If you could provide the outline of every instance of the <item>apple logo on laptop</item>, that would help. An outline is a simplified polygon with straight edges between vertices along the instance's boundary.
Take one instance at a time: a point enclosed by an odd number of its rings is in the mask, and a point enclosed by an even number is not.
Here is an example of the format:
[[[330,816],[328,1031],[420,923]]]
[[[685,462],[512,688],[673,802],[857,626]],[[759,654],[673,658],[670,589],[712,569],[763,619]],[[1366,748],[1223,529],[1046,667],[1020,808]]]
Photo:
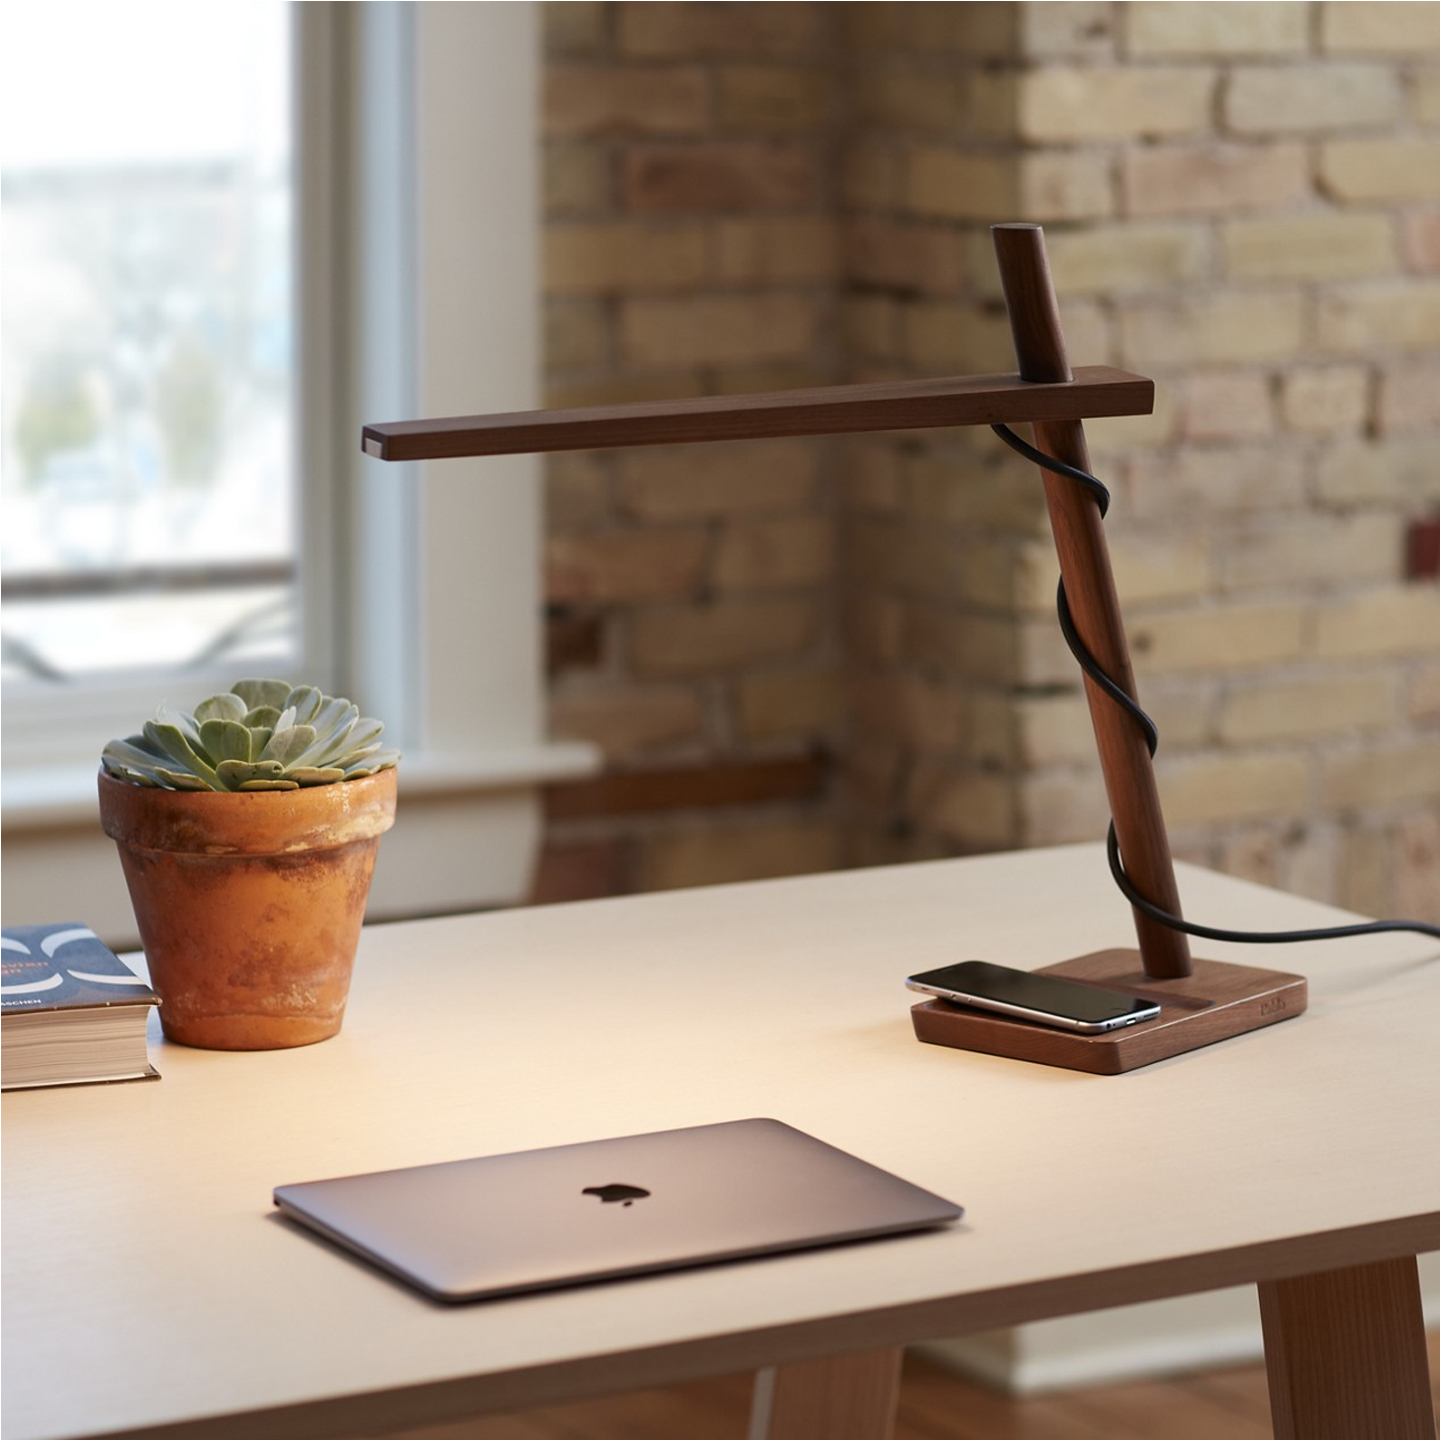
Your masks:
[[[582,1190],[583,1194],[597,1196],[603,1204],[621,1203],[628,1208],[635,1200],[646,1198],[650,1195],[649,1191],[636,1186],[618,1183],[612,1183],[604,1185],[588,1187]]]

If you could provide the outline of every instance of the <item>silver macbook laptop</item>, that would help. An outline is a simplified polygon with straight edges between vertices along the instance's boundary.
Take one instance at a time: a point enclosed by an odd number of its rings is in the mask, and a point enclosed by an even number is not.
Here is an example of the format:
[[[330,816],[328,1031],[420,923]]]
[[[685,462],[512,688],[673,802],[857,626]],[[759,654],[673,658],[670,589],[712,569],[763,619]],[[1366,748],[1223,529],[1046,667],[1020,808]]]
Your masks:
[[[284,1186],[273,1193],[281,1212],[441,1300],[473,1300],[902,1232],[956,1221],[963,1208],[776,1120],[752,1119]]]

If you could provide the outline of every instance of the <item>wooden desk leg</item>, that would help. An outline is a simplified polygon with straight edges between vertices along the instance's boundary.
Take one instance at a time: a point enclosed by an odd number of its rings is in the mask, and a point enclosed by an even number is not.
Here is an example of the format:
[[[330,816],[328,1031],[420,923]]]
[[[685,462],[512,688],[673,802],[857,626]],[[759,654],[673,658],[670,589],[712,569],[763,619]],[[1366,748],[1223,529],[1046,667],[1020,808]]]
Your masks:
[[[756,1373],[749,1440],[890,1440],[898,1402],[902,1349],[891,1348],[767,1368]]]
[[[1275,1440],[1436,1440],[1416,1260],[1411,1257],[1258,1285]]]

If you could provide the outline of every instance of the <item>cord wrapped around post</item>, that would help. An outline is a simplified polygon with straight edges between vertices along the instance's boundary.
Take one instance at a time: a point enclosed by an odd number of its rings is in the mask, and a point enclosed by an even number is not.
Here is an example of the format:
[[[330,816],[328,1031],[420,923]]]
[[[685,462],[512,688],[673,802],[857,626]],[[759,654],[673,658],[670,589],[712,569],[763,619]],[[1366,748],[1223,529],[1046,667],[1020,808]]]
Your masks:
[[[1440,937],[1440,927],[1417,921],[1385,920],[1297,931],[1251,932],[1202,925],[1187,920],[1155,904],[1138,890],[1125,870],[1113,819],[1107,832],[1107,855],[1114,881],[1131,905],[1157,923],[1199,938],[1250,944],[1285,943],[1350,937],[1392,931],[1410,931]],[[1135,698],[1104,671],[1076,631],[1062,577],[1057,589],[1057,614],[1062,635],[1080,667],[1139,727],[1152,759],[1159,748],[1159,729]],[[1039,467],[1069,479],[1087,489],[1096,500],[1102,520],[1108,513],[1111,497],[1108,488],[1096,476],[1047,455],[1024,441],[1003,423],[990,427],[1008,446]]]

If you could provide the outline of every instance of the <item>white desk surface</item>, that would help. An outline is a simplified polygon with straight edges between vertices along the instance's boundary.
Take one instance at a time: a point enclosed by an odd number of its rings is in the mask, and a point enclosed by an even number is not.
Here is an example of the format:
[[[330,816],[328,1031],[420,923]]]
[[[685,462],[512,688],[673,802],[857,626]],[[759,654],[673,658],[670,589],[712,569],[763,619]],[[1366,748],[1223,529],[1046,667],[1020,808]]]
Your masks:
[[[904,974],[972,956],[1029,967],[1134,940],[1098,847],[1089,846],[379,927],[365,932],[344,1032],[318,1047],[262,1054],[211,1053],[155,1043],[161,1082],[9,1093],[4,1099],[4,1437],[22,1440],[177,1426],[172,1435],[318,1437],[413,1424],[921,1338],[1440,1249],[1440,944],[1412,934],[1258,950],[1197,943],[1197,954],[1306,973],[1312,995],[1306,1016],[1126,1075],[1101,1078],[918,1044],[911,1033]],[[277,1183],[750,1116],[771,1114],[965,1204],[967,1221],[948,1231],[454,1309],[431,1303],[275,1219],[269,1195]],[[1326,922],[1338,911],[1181,866],[1186,911],[1217,923],[1261,929]]]

